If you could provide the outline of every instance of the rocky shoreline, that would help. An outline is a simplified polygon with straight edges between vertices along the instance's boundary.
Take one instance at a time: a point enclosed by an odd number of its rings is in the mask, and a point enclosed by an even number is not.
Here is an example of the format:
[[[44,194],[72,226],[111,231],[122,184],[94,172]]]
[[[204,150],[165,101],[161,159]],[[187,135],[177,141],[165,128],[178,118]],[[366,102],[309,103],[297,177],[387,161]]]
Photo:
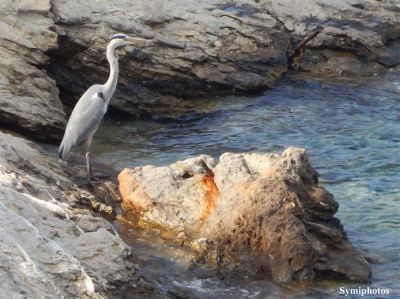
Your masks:
[[[17,297],[29,294],[32,299],[45,297],[58,298],[64,297],[73,298],[117,297],[123,291],[144,295],[151,298],[162,298],[162,295],[149,284],[144,281],[139,274],[132,249],[125,244],[116,233],[111,224],[97,213],[92,212],[93,208],[108,211],[97,203],[98,199],[91,193],[75,184],[72,177],[65,169],[65,164],[55,157],[54,150],[50,151],[29,141],[4,133],[0,133],[0,222],[1,253],[0,257],[2,266],[0,297]]]
[[[119,85],[110,107],[110,114],[122,116],[145,116],[177,118],[194,109],[186,99],[198,99],[212,95],[261,90],[271,87],[292,67],[290,55],[301,40],[316,28],[322,31],[307,44],[306,51],[299,54],[296,67],[313,75],[337,78],[352,75],[369,75],[400,64],[400,59],[397,53],[400,37],[400,7],[390,1],[342,1],[337,4],[320,0],[294,1],[284,0],[268,2],[260,1],[172,1],[167,2],[157,1],[120,1],[115,8],[107,1],[79,1],[43,0],[37,1],[21,0],[16,3],[4,0],[0,2],[0,43],[1,89],[0,122],[2,126],[24,134],[36,140],[57,143],[61,137],[66,117],[63,104],[71,108],[86,88],[95,83],[105,82],[108,72],[108,66],[104,53],[107,40],[113,33],[121,31],[133,35],[150,36],[173,47],[153,46],[146,48],[129,48],[120,54],[121,70]]]
[[[55,147],[44,143],[57,144],[61,139],[69,110],[88,86],[105,81],[108,71],[104,51],[109,35],[122,31],[131,35],[152,36],[171,47],[153,46],[141,49],[129,48],[121,54],[121,76],[116,94],[109,109],[113,116],[178,118],[196,108],[187,101],[210,96],[262,90],[271,87],[293,67],[289,54],[302,39],[315,29],[322,31],[306,45],[306,52],[297,57],[295,68],[313,76],[340,77],[369,75],[399,65],[400,23],[400,6],[392,1],[364,1],[348,0],[335,3],[319,0],[295,1],[163,1],[120,1],[116,8],[108,1],[23,0],[19,1],[0,0],[0,214],[1,227],[2,292],[7,295],[41,297],[117,297],[127,293],[154,298],[163,298],[161,291],[144,280],[136,266],[135,256],[100,213],[110,213],[110,202],[117,197],[112,182],[102,182],[92,193],[81,186],[78,163],[68,165],[56,158]],[[274,255],[281,245],[270,248],[263,238],[255,244],[258,236],[267,236],[271,229],[264,220],[259,233],[254,233],[250,224],[258,217],[259,205],[253,209],[238,209],[238,217],[224,220],[215,201],[228,202],[238,200],[228,186],[230,182],[216,181],[215,167],[209,156],[190,162],[193,167],[181,175],[186,180],[201,174],[201,186],[193,193],[209,199],[198,206],[196,211],[185,211],[187,219],[192,219],[191,225],[183,224],[184,231],[192,231],[184,237],[199,248],[203,259],[216,264],[223,273],[232,273],[235,264],[244,272],[252,270],[277,280],[306,279],[314,278],[323,272],[357,281],[367,281],[370,274],[369,267],[362,256],[348,241],[339,221],[333,217],[338,205],[329,194],[314,181],[312,166],[302,160],[297,169],[281,165],[274,180],[278,189],[291,195],[287,205],[295,205],[280,216],[286,221],[280,230],[303,244],[302,249],[283,250],[281,255]],[[251,170],[247,175],[246,196],[254,201],[268,189],[268,179]],[[267,258],[257,269],[252,266],[252,254],[259,253],[274,256],[277,263]],[[130,206],[141,213],[155,203],[143,197],[143,202]],[[237,245],[251,251],[250,262],[234,252]],[[312,200],[322,200],[330,208],[324,212],[314,206]],[[301,227],[313,238],[303,239],[294,227]],[[237,227],[244,235],[239,238],[227,228]],[[242,214],[254,215],[254,220],[244,224]],[[171,230],[179,232],[182,226],[176,218]],[[214,247],[205,246],[195,240],[210,240]],[[167,218],[168,210],[159,210],[157,216]],[[304,253],[301,262],[295,265],[296,258]],[[232,173],[244,170],[236,165]],[[229,172],[229,164],[220,171]],[[234,160],[246,159],[226,155]],[[300,153],[294,161],[301,161]],[[226,195],[220,194],[226,188]]]

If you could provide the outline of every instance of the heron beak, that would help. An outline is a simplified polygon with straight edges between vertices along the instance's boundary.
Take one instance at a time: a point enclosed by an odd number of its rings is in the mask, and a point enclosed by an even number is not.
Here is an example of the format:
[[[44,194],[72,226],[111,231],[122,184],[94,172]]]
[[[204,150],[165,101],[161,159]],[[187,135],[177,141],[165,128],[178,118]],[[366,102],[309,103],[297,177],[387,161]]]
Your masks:
[[[154,41],[150,39],[149,39],[134,37],[128,37],[130,38],[126,38],[128,44],[138,46],[146,45],[151,43]]]

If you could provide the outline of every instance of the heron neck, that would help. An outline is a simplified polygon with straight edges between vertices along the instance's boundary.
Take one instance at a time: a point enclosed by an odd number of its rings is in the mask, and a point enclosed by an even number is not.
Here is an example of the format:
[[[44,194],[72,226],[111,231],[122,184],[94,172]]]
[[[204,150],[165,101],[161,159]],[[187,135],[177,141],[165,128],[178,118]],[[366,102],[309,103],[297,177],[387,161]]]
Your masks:
[[[106,100],[108,104],[116,88],[118,77],[119,70],[118,61],[115,56],[115,49],[112,47],[108,47],[107,50],[107,59],[110,65],[110,75],[107,81],[104,85],[104,95]]]

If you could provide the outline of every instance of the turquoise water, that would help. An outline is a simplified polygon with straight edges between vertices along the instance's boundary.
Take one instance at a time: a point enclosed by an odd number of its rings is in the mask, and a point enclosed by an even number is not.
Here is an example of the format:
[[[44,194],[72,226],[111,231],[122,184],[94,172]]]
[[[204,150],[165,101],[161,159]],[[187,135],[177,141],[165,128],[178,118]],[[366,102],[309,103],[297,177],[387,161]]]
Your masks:
[[[380,258],[380,262],[373,265],[372,287],[390,288],[391,294],[385,298],[400,297],[400,95],[400,72],[394,71],[368,80],[336,83],[319,82],[311,79],[285,79],[276,87],[256,96],[240,96],[206,100],[196,103],[198,110],[187,112],[186,119],[172,122],[152,120],[118,121],[109,118],[101,127],[95,138],[94,159],[113,165],[117,169],[147,164],[160,165],[167,164],[198,154],[208,154],[216,157],[226,151],[238,152],[253,151],[280,152],[289,145],[303,147],[308,150],[312,163],[320,174],[320,182],[334,195],[340,206],[337,216],[342,222],[350,239],[356,246],[367,249]],[[206,298],[270,298],[293,297],[316,298],[337,297],[339,288],[343,283],[303,285],[279,285],[268,282],[221,282],[193,277],[189,281],[186,276],[180,277],[176,267],[174,279],[181,285],[195,285],[194,289],[187,290]],[[174,259],[171,257],[169,267],[174,268]],[[349,296],[345,298],[359,298],[359,296]]]

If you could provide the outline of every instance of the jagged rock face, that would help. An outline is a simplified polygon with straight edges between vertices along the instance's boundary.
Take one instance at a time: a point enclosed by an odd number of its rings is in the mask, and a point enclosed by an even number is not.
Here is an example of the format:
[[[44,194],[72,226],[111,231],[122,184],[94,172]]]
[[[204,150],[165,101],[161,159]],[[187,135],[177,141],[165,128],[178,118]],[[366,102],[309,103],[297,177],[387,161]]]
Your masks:
[[[342,1],[310,0],[300,1],[281,0],[283,1],[273,1],[265,6],[270,13],[282,22],[286,29],[295,37],[304,36],[313,26],[321,26],[323,32],[308,44],[310,50],[301,66],[315,74],[327,74],[336,76],[344,74],[357,75],[371,74],[377,71],[381,71],[384,67],[392,67],[400,63],[398,52],[400,48],[400,10],[398,4],[392,4],[388,1],[360,1],[356,0]]]
[[[385,67],[399,65],[400,13],[398,6],[387,1],[361,1],[350,0],[335,2],[318,0],[296,1],[283,0],[270,2],[243,0],[233,2],[184,0],[166,1],[118,1],[118,5],[107,0],[71,1],[60,0],[20,1],[0,0],[0,125],[27,134],[36,139],[54,142],[60,141],[65,123],[65,116],[58,95],[59,86],[63,102],[72,107],[89,86],[105,82],[109,71],[105,51],[109,37],[117,32],[156,38],[161,44],[143,48],[128,47],[121,51],[119,85],[111,103],[110,112],[128,115],[179,118],[190,113],[201,114],[196,105],[185,100],[189,98],[197,99],[212,94],[228,94],[233,92],[264,89],[272,86],[289,68],[288,50],[304,36],[317,27],[322,26],[322,32],[309,43],[303,63],[300,58],[295,63],[311,73],[337,76],[343,74],[371,74]]]
[[[240,154],[224,153],[216,165],[210,156],[202,156],[178,162],[167,167],[158,167],[148,166],[125,170],[120,173],[119,180],[124,209],[139,218],[138,224],[147,227],[155,227],[174,232],[174,238],[183,236],[192,240],[206,238],[208,246],[197,246],[199,242],[194,242],[195,247],[202,249],[201,255],[209,261],[216,264],[221,272],[229,274],[238,273],[256,275],[272,278],[278,281],[321,278],[343,278],[358,281],[368,281],[370,274],[370,266],[358,251],[351,246],[339,221],[334,215],[337,211],[338,205],[331,194],[318,184],[318,174],[312,167],[304,150],[297,148],[289,148],[280,155],[251,153]]]
[[[1,0],[0,5],[0,124],[10,129],[29,134],[35,139],[53,141],[60,139],[65,123],[65,116],[61,102],[58,96],[58,90],[54,80],[40,67],[48,63],[48,59],[47,51],[57,48],[57,35],[54,31],[53,19],[49,14],[50,0],[32,1],[27,0],[15,1]]]
[[[224,3],[212,1],[164,1],[120,1],[117,6],[108,1],[54,1],[54,11],[56,15],[56,21],[65,32],[64,43],[76,50],[66,53],[52,71],[61,89],[73,94],[79,94],[93,82],[105,82],[108,71],[108,64],[105,58],[105,47],[111,34],[120,31],[133,35],[155,36],[163,41],[167,40],[171,43],[182,47],[173,48],[161,45],[145,48],[128,48],[120,58],[121,71],[118,89],[111,104],[111,109],[131,114],[150,113],[154,112],[163,113],[186,108],[182,97],[197,97],[209,94],[230,93],[235,90],[251,90],[271,86],[286,70],[287,61],[286,52],[289,41],[289,35],[281,31],[277,22],[267,14],[256,17],[241,17],[224,10]]]
[[[332,273],[335,278],[345,278],[358,281],[368,281],[370,273],[368,264],[356,250],[352,248],[338,219],[333,217],[339,207],[331,194],[317,184],[317,174],[310,164],[304,150],[289,147],[280,157],[251,154],[225,154],[221,156],[220,162],[215,169],[215,178],[222,178],[227,186],[216,184],[224,191],[220,193],[215,211],[210,216],[204,228],[204,236],[217,242],[218,258],[222,267],[232,271],[238,270],[267,276],[279,281],[329,277]],[[227,169],[238,169],[243,168],[242,175],[231,177]]]
[[[127,48],[120,57],[121,70],[120,83],[111,105],[111,111],[133,115],[153,115],[171,117],[178,116],[194,108],[182,99],[197,98],[211,94],[225,94],[234,92],[268,88],[289,69],[287,52],[291,49],[291,40],[294,45],[308,33],[319,26],[323,31],[309,43],[303,62],[297,61],[297,66],[319,75],[368,74],[399,64],[400,14],[398,7],[387,2],[346,0],[337,2],[317,0],[297,1],[210,1],[119,1],[117,6],[108,1],[70,1],[54,0],[53,10],[60,35],[60,48],[54,52],[54,62],[50,69],[65,96],[63,100],[72,104],[83,91],[92,84],[105,82],[108,72],[108,65],[104,54],[109,35],[121,31],[132,35],[155,36],[178,47],[173,48],[157,45],[146,48]]]
[[[152,298],[164,297],[140,279],[131,249],[113,232],[111,224],[101,217],[95,215],[81,206],[85,192],[79,189],[71,180],[60,161],[54,158],[54,151],[50,153],[31,142],[0,132],[0,264],[1,298],[17,298],[21,297],[38,298],[103,298],[116,296],[130,290],[134,295],[143,292],[144,296]]]

